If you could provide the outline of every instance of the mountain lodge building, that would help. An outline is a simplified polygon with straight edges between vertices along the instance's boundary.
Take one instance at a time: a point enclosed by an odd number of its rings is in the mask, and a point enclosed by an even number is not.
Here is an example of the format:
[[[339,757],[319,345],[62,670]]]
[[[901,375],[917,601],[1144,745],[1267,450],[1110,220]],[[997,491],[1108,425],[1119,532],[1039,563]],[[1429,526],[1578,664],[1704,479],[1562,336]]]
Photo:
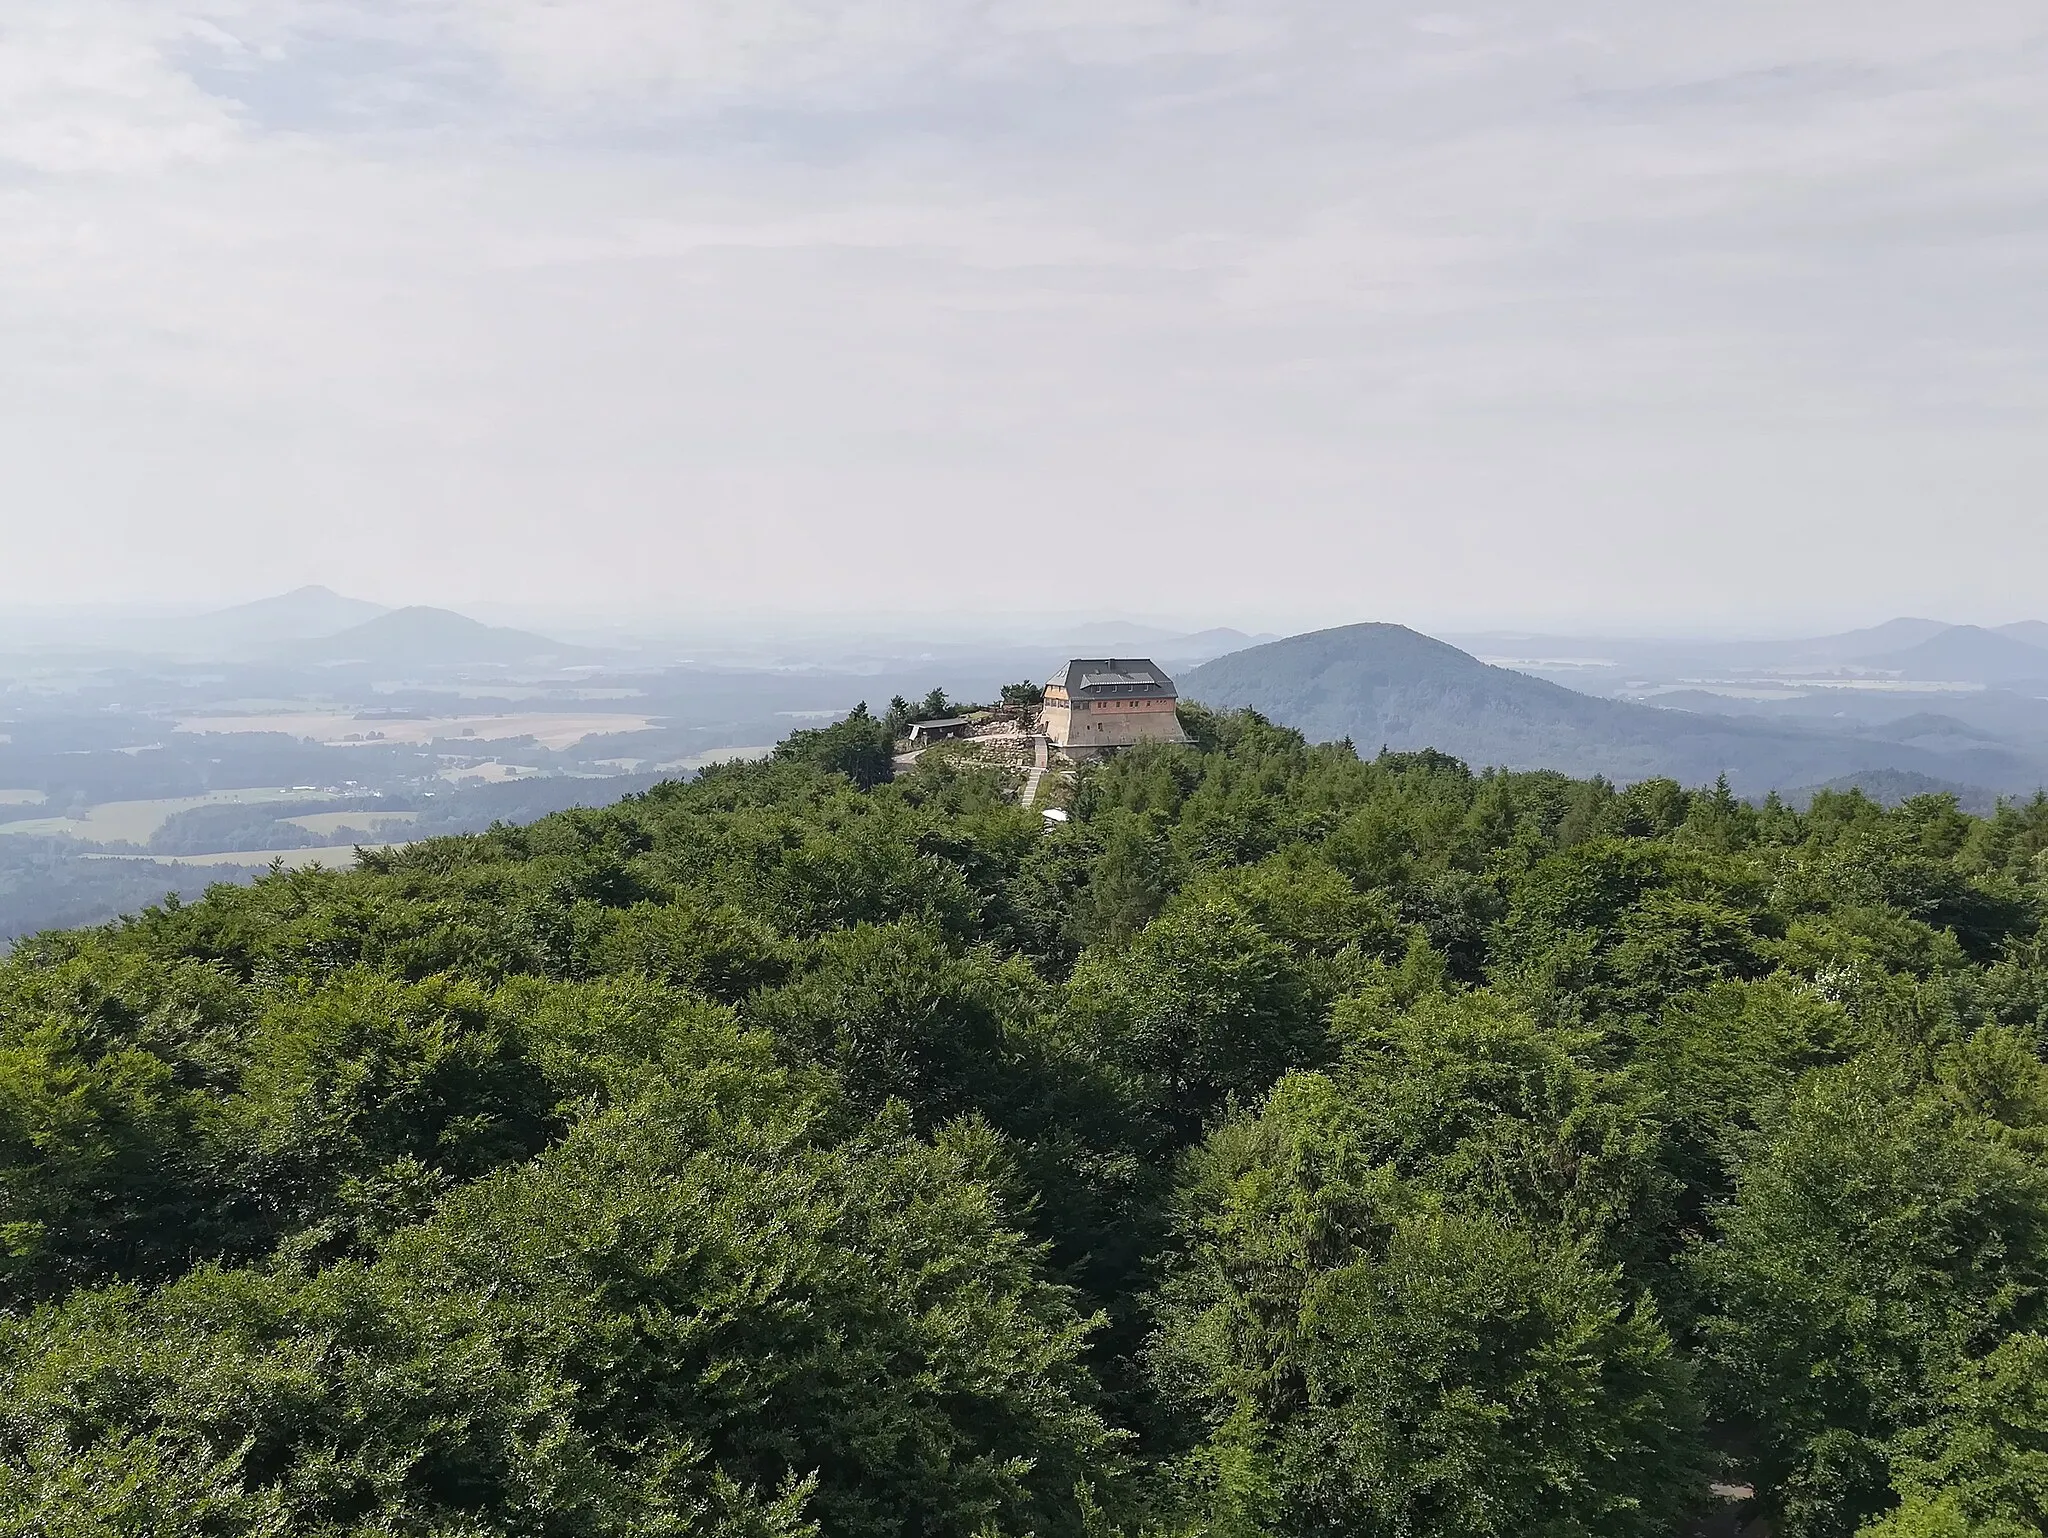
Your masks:
[[[1149,659],[1075,659],[1046,686],[1038,724],[1052,746],[1072,754],[1154,741],[1181,743],[1189,741],[1177,719],[1177,693],[1173,681]]]

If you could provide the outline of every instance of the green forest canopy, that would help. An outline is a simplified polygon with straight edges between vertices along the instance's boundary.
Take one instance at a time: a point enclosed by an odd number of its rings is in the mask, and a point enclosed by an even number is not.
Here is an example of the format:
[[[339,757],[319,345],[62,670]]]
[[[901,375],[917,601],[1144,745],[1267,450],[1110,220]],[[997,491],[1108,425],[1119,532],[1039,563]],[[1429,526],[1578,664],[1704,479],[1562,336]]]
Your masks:
[[[1626,790],[1548,773],[1479,773],[1434,752],[1361,759],[1259,720],[1188,711],[1195,747],[1144,747],[1082,772],[1063,827],[1010,803],[996,774],[949,762],[889,780],[883,726],[868,716],[612,806],[366,856],[355,872],[282,872],[103,928],[32,937],[0,969],[0,1533],[1069,1536],[1644,1535],[1685,1532],[1742,1484],[1777,1532],[1807,1538],[2036,1534],[2048,1519],[2048,800],[1970,818],[1937,796],[1885,810],[1858,795],[1821,795],[1804,814],[1655,780]]]

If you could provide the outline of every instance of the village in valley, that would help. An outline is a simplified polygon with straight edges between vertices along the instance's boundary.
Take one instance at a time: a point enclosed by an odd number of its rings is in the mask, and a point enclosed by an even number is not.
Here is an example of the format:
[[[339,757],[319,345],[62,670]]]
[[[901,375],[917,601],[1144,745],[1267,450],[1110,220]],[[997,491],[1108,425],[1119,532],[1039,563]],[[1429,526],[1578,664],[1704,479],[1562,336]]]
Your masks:
[[[1113,751],[1147,742],[1185,743],[1188,739],[1178,720],[1178,695],[1173,681],[1156,663],[1144,658],[1071,659],[1060,673],[1043,685],[1007,685],[998,704],[954,712],[938,690],[918,707],[901,700],[892,702],[891,715],[908,723],[895,749],[898,769],[913,767],[928,754],[967,758],[1020,770],[1020,804],[1039,808],[1050,821],[1066,820],[1058,795],[1077,765]]]

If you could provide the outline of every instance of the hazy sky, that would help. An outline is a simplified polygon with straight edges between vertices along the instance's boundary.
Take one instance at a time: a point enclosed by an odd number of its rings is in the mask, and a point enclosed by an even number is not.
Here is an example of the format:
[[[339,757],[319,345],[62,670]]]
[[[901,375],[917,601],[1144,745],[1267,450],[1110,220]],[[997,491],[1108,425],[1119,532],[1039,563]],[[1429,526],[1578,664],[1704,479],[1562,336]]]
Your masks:
[[[1862,621],[1905,610],[1993,622],[2048,612],[2048,10],[2034,0],[1581,0],[1444,8],[1339,0],[10,0],[0,7],[0,603],[233,599],[314,580],[389,601],[603,604],[631,610],[1004,608],[1177,614],[1280,625],[1382,617],[1435,626],[1593,622],[1665,629]]]

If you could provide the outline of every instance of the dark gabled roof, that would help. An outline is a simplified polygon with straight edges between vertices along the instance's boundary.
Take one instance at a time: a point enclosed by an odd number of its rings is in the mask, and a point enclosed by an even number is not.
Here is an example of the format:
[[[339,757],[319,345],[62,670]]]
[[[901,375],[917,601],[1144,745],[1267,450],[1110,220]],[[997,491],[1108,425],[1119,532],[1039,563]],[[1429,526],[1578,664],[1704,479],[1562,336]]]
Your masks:
[[[1064,688],[1069,698],[1151,697],[1156,698],[1178,698],[1172,679],[1149,659],[1104,659],[1071,659],[1063,675],[1053,681]]]

